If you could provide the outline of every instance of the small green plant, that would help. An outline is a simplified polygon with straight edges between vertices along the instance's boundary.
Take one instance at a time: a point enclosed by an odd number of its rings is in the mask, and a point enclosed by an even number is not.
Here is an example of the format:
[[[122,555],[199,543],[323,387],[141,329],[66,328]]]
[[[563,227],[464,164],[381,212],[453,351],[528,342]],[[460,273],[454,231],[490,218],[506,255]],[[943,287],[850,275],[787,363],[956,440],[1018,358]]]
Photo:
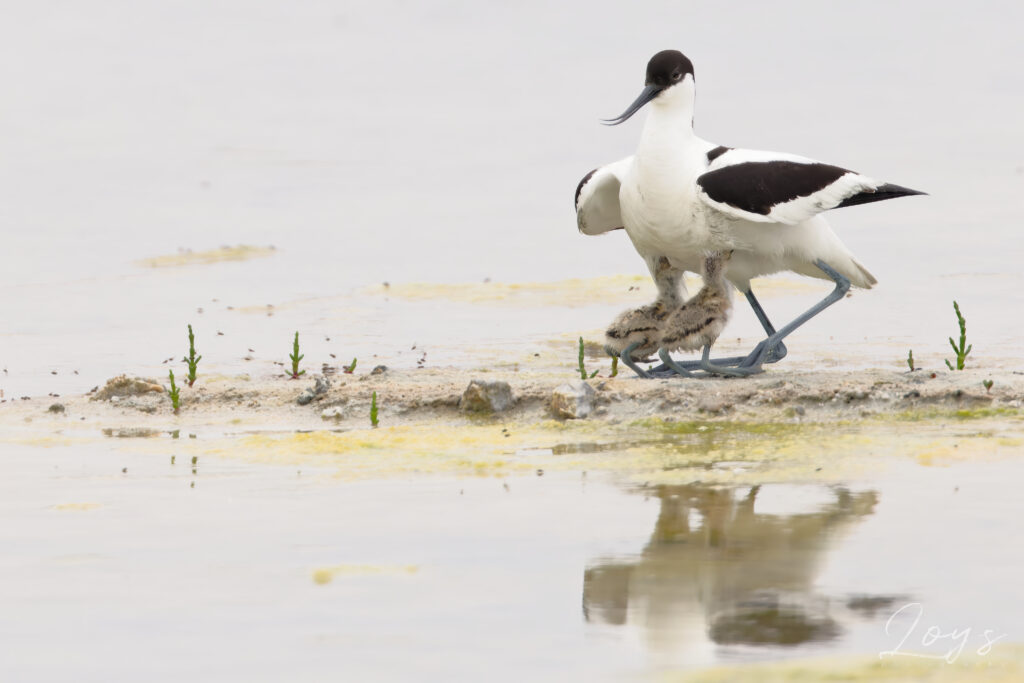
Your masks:
[[[954,341],[952,337],[949,338],[949,342],[956,356],[956,367],[949,360],[945,360],[946,365],[951,370],[963,370],[965,365],[965,360],[972,350],[973,345],[966,345],[966,321],[961,312],[958,303],[954,300],[953,305],[957,317],[960,330],[959,347]]]
[[[584,342],[582,337],[579,337],[578,348],[579,348],[578,355],[578,367],[582,380],[590,379],[596,376],[598,372],[596,370],[588,376],[585,368],[584,357]]]
[[[300,354],[299,339],[299,333],[296,331],[293,344],[293,352],[288,356],[292,362],[292,367],[290,375],[292,379],[298,379],[301,375],[305,374],[305,370],[299,370],[299,362],[304,358],[304,354]]]
[[[913,355],[912,350],[908,351],[907,363],[910,371],[912,372],[916,369],[915,367]]]
[[[992,379],[985,379],[987,380],[983,380],[982,385],[986,388],[986,392],[990,391],[994,383]]]
[[[374,391],[371,398],[370,415],[371,426],[375,428],[379,425],[378,416],[377,393]]]
[[[191,388],[196,380],[196,374],[197,366],[202,357],[201,355],[197,356],[195,351],[194,336],[192,327],[189,323],[188,327],[189,349],[189,355],[183,358],[183,362],[187,363],[189,371],[188,376],[188,384]]]
[[[619,360],[618,356],[613,356],[612,361],[610,377],[615,378],[618,373],[618,362]]]
[[[172,403],[173,411],[176,415],[179,411],[180,405],[180,390],[176,385],[173,370],[169,370],[170,387],[169,391],[169,395]]]
[[[343,372],[346,374],[353,374],[355,368],[357,363],[357,358],[353,358],[351,364],[347,366],[343,366]]]

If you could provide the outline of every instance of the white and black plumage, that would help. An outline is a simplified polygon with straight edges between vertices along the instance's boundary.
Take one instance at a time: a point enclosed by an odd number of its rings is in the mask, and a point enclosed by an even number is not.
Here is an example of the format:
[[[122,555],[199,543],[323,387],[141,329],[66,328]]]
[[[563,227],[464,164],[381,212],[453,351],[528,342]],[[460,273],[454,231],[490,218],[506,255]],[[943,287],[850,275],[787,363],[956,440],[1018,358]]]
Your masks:
[[[649,265],[666,256],[675,269],[699,272],[704,252],[734,250],[726,277],[746,296],[769,336],[750,357],[738,362],[754,367],[785,355],[781,338],[841,296],[850,284],[867,289],[877,282],[834,234],[821,214],[832,209],[923,193],[795,155],[729,148],[700,139],[693,130],[695,83],[692,62],[679,52],[669,50],[658,53],[648,62],[645,89],[629,108],[609,124],[623,123],[647,103],[652,105],[635,155],[591,171],[576,188],[576,206],[579,231],[592,236],[623,227],[639,253]],[[787,270],[837,282],[837,292],[777,333],[750,291],[751,278]]]

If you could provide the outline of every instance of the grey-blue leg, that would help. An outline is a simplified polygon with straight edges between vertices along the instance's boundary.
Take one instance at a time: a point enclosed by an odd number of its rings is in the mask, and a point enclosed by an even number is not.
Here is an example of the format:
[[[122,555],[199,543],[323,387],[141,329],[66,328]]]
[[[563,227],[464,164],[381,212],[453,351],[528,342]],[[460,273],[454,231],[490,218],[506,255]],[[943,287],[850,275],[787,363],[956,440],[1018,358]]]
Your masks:
[[[762,326],[766,334],[770,337],[776,334],[776,330],[768,318],[756,297],[753,294],[752,289],[748,289],[745,293],[745,297]],[[766,354],[764,362],[773,363],[782,359],[787,355],[788,351],[785,345],[781,340]]]
[[[770,356],[772,350],[788,335],[824,310],[844,297],[849,290],[850,286],[850,281],[822,260],[818,260],[814,264],[830,277],[836,284],[835,289],[819,302],[759,344],[751,354],[738,367],[751,368],[759,368]]]
[[[739,366],[735,367],[726,366],[713,363],[710,359],[710,345],[704,347],[701,360],[699,362],[701,368],[710,375],[719,375],[737,377],[747,376],[763,372],[761,365],[746,367]]]
[[[765,330],[769,336],[758,344],[750,354],[743,358],[724,358],[713,361],[709,360],[709,348],[705,348],[701,361],[687,361],[675,363],[679,369],[687,371],[702,369],[710,373],[744,376],[761,372],[763,364],[776,362],[786,356],[788,352],[781,340],[824,310],[844,297],[850,288],[850,281],[823,261],[818,259],[814,264],[836,283],[835,289],[819,302],[776,332],[751,290],[745,293],[747,299]],[[726,372],[737,369],[739,373]],[[685,376],[693,376],[691,371]]]
[[[745,297],[765,331],[767,338],[758,344],[751,353],[746,356],[729,357],[716,359],[711,362],[715,368],[740,366],[749,359],[761,354],[767,343],[767,339],[776,334],[776,330],[769,319],[752,291],[748,289],[745,293]],[[670,368],[678,372],[680,369],[689,371],[701,369],[707,370],[701,360],[675,361],[671,364],[664,360],[666,355],[659,350],[659,355],[665,363],[654,370],[656,372]],[[783,359],[789,352],[780,339],[764,356],[762,363],[773,363]],[[693,377],[692,373],[684,375]]]

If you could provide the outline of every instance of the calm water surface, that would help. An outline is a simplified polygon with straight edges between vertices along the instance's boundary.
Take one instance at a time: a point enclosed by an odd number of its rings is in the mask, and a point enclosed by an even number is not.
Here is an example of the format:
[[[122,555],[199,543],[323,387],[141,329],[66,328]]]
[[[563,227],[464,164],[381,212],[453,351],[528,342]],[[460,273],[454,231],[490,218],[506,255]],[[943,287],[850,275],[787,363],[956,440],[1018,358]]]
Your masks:
[[[247,464],[203,456],[194,471],[185,458],[135,454],[119,440],[118,446],[5,447],[4,468],[11,474],[0,482],[0,514],[13,522],[0,529],[2,667],[8,680],[182,680],[434,679],[633,679],[720,663],[842,654],[876,655],[916,628],[907,649],[944,654],[950,644],[919,645],[926,628],[971,629],[967,652],[980,648],[985,628],[1018,642],[1024,629],[1018,536],[1020,462],[997,460],[929,467],[899,459],[882,474],[849,482],[747,486],[637,485],[614,475],[576,472],[492,478],[439,476],[347,483],[318,468]],[[906,610],[886,634],[886,622],[896,610],[916,602],[925,610],[918,627]]]

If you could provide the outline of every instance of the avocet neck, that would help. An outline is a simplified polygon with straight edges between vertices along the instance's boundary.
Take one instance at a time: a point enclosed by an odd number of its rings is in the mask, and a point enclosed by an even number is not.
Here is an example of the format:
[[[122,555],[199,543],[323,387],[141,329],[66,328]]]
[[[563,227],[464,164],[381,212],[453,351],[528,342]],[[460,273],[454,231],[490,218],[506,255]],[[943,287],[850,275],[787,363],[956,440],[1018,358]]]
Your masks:
[[[653,183],[652,188],[667,182],[675,185],[701,171],[704,165],[701,161],[701,142],[695,135],[693,129],[694,87],[692,76],[687,75],[685,81],[664,91],[652,102],[642,131],[636,159],[639,171],[644,175],[651,175],[644,184]]]

